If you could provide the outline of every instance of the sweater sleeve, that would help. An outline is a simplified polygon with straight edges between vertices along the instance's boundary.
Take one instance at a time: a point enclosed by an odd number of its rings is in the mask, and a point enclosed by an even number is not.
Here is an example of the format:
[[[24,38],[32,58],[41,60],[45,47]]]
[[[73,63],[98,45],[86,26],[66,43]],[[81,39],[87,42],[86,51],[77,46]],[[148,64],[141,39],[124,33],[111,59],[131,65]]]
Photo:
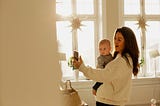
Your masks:
[[[132,70],[132,66],[131,68],[126,61],[121,57],[119,58],[118,58],[114,60],[107,64],[105,68],[104,69],[100,69],[100,71],[99,71],[96,69],[90,68],[92,67],[87,67],[83,64],[81,64],[80,68],[79,66],[79,71],[83,72],[84,75],[89,79],[93,80],[97,82],[103,82],[101,83],[107,82],[105,83],[110,83],[115,80],[119,79],[122,75],[122,72],[124,77],[126,73],[127,74],[129,70]]]
[[[113,80],[115,76],[116,73],[113,71],[111,71],[110,67],[105,67],[105,69],[99,69],[101,71],[98,71],[98,69],[92,69],[94,68],[88,67],[87,67],[83,64],[82,63],[79,69],[79,71],[83,72],[84,75],[89,79],[93,80],[97,82],[103,82],[101,83],[105,82],[109,82]]]

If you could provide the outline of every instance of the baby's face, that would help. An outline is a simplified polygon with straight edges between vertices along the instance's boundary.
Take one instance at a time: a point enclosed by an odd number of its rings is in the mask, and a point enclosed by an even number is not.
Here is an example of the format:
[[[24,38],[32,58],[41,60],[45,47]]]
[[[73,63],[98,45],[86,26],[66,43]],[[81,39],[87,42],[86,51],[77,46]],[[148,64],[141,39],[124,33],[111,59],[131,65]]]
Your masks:
[[[100,44],[99,47],[99,51],[100,55],[108,55],[110,53],[110,49],[111,49],[109,45],[110,44]]]

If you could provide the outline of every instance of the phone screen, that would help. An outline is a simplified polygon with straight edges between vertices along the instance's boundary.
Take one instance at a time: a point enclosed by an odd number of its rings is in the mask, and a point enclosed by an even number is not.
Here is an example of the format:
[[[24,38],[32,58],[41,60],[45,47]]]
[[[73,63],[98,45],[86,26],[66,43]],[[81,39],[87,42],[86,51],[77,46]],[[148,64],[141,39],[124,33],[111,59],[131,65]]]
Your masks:
[[[78,56],[79,54],[76,50],[75,52],[74,50],[73,55],[76,60],[78,60]]]

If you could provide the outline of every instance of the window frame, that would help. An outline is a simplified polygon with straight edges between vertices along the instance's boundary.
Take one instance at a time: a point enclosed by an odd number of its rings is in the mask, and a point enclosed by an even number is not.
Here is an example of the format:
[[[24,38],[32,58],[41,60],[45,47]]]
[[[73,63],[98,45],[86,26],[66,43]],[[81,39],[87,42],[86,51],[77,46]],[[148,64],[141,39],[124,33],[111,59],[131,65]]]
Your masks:
[[[78,18],[82,21],[88,21],[93,20],[95,24],[94,28],[95,28],[94,34],[95,39],[94,44],[95,50],[94,48],[95,54],[95,58],[94,56],[95,61],[95,65],[97,61],[96,58],[98,55],[98,50],[97,46],[100,39],[101,39],[106,35],[104,35],[106,32],[106,25],[104,23],[106,19],[105,19],[106,14],[106,10],[105,10],[102,8],[106,6],[106,1],[102,0],[93,0],[94,2],[94,13],[95,11],[94,15],[88,15],[84,14],[86,15],[79,14],[81,15],[76,14],[76,0],[70,0],[72,1],[72,5],[75,5],[71,7],[73,8],[72,10],[73,12],[72,16],[70,16],[66,16],[64,17],[57,14],[56,15],[56,22],[59,21],[68,21],[72,19],[72,17],[73,16],[79,17]],[[72,33],[72,37],[73,37],[74,41],[72,45],[73,50],[77,50],[78,48],[77,42],[77,38],[76,38],[77,34],[77,31],[73,31]],[[72,79],[70,80],[74,79],[74,76],[72,75],[68,77],[62,75],[63,78],[61,79]],[[86,79],[83,75],[78,78],[80,79]],[[76,35],[76,36],[75,36],[73,35]],[[89,19],[91,20],[89,20],[88,19]]]
[[[137,21],[137,17],[141,16],[145,17],[145,20],[148,21],[160,21],[160,14],[158,15],[150,14],[152,15],[145,14],[145,0],[139,0],[140,4],[140,14],[138,15],[139,14],[133,15],[125,15],[124,12],[124,0],[119,0],[119,17],[120,15],[119,20],[119,25],[122,25],[123,26],[125,21]],[[140,28],[142,35],[143,33],[143,37],[141,37],[141,44],[142,44],[141,48],[139,48],[141,52],[141,54],[140,52],[141,56],[140,58],[144,57],[144,59],[145,61],[147,57],[146,56],[146,39],[145,41],[146,37],[146,33],[144,29],[141,30]],[[147,68],[147,62],[144,62],[144,64],[141,68],[141,73],[137,75],[140,77],[149,77],[153,76],[153,73],[155,72],[150,73],[146,70],[150,70],[148,69]],[[157,72],[157,76],[160,76],[160,72]]]

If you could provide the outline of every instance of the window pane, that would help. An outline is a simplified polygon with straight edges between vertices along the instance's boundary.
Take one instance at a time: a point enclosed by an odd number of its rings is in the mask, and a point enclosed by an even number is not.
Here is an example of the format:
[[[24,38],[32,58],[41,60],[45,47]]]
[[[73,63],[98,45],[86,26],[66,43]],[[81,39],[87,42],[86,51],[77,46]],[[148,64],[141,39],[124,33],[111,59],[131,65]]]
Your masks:
[[[94,0],[77,0],[77,14],[94,14]]]
[[[71,0],[56,0],[56,14],[58,14],[64,16],[71,15],[72,12],[71,7]]]
[[[147,42],[146,40],[147,44],[147,49],[152,48],[152,46],[157,45],[155,44],[160,44],[160,21],[147,21],[147,25],[150,25],[147,27],[146,34],[146,38]]]
[[[128,14],[132,15],[136,14],[140,14],[140,1],[138,0],[124,0],[124,14],[127,15],[127,14],[130,15]]]
[[[71,27],[69,27],[70,23],[71,22],[65,21],[58,21],[56,22],[57,34],[57,38],[59,46],[59,52],[66,53],[66,61],[62,61],[61,63],[61,67],[63,74],[63,76],[71,76],[73,71],[72,71],[70,67],[68,67],[68,63],[67,62],[70,56],[72,56],[72,36]]]
[[[95,35],[94,30],[94,21],[83,21],[82,24],[86,26],[84,26],[82,27],[80,32],[79,30],[78,33],[78,50],[82,56],[83,60],[84,60],[85,64],[90,66],[95,67],[95,51],[94,40],[95,42],[94,35]]]
[[[99,39],[94,39],[96,35],[96,38],[98,38],[97,36],[100,34],[94,35],[100,31],[96,30],[95,29],[94,31],[95,27],[99,26],[99,23],[94,21],[97,21],[99,11],[94,11],[96,6],[100,5],[95,3],[97,1],[93,0],[56,0],[56,9],[57,21],[56,25],[57,31],[57,38],[59,46],[59,52],[66,53],[66,61],[60,61],[62,72],[63,70],[63,78],[66,79],[73,79],[74,72],[68,65],[68,61],[71,56],[73,56],[73,49],[78,49],[79,54],[81,55],[85,63],[88,65],[95,67],[95,49],[94,47],[98,40]],[[77,29],[76,29],[72,31],[72,29],[71,25],[72,19],[68,17],[65,17],[69,15],[70,16],[79,17],[81,22],[82,26],[80,26],[81,30]],[[82,73],[80,73],[80,78],[84,79],[84,77]],[[90,15],[90,16],[86,18],[86,15]],[[72,23],[75,24],[77,23]],[[78,22],[77,25],[79,24]],[[80,14],[80,18],[79,16]]]
[[[145,0],[145,13],[148,14],[160,14],[160,0]]]
[[[159,49],[159,53],[160,51],[160,43],[157,41],[160,41],[160,29],[159,31],[160,25],[160,21],[157,21],[158,18],[159,20],[160,10],[160,0],[123,0],[124,2],[124,12],[123,16],[125,16],[124,20],[125,24],[126,25],[131,26],[135,26],[134,22],[139,23],[137,22],[136,21],[136,17],[132,17],[132,16],[136,15],[143,14],[143,17],[145,17],[145,20],[149,20],[151,19],[153,21],[147,21],[146,31],[142,32],[141,30],[137,30],[138,26],[136,24],[136,27],[132,29],[134,29],[136,33],[136,30],[140,33],[135,35],[139,35],[137,39],[140,52],[140,58],[141,60],[142,56],[145,56],[144,65],[145,63],[143,70],[141,71],[143,76],[144,75],[146,76],[154,75],[155,67],[154,61],[155,59],[151,58],[149,51],[152,49]],[[160,56],[156,58],[156,61],[157,66],[156,68],[158,71],[159,76],[160,74]],[[143,34],[141,33],[145,33],[145,36],[139,36]],[[144,43],[144,47],[142,47],[141,42]],[[135,20],[135,22],[133,21],[125,21],[128,20]],[[130,16],[128,15],[131,15],[131,18]],[[153,17],[150,16],[153,15]],[[157,17],[154,17],[155,16]],[[131,24],[132,22],[132,25]]]
[[[148,71],[151,72],[153,73],[154,70],[153,61],[150,61],[153,59],[150,58],[149,51],[155,49],[156,49],[160,50],[160,29],[159,31],[160,25],[160,21],[149,21],[148,20],[147,25],[150,25],[147,27],[146,34],[146,45],[147,51],[146,49],[147,53],[146,56],[147,54],[148,58],[147,62],[150,70]],[[160,69],[159,66],[157,67]],[[160,62],[159,59],[158,62]],[[152,65],[153,66],[150,65],[151,63]],[[158,71],[160,72],[160,70]]]

